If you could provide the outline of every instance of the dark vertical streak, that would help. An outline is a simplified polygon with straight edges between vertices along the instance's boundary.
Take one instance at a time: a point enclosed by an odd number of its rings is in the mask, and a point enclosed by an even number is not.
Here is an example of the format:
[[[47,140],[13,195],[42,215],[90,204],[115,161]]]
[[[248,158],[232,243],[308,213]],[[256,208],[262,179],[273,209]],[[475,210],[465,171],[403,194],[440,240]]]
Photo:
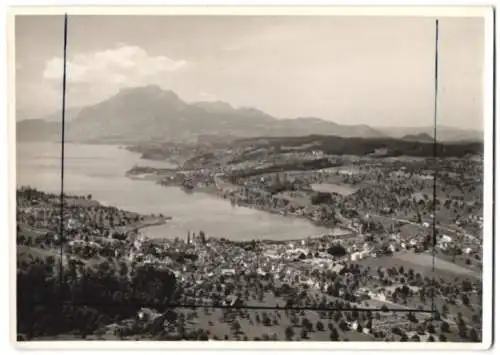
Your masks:
[[[63,256],[64,234],[64,164],[65,158],[64,154],[65,140],[65,119],[66,97],[66,75],[67,41],[67,14],[64,15],[64,25],[63,70],[62,95],[62,113],[61,136],[61,168],[60,201],[60,267],[59,274],[61,306],[64,300],[63,291]]]
[[[433,145],[434,167],[435,168],[433,180],[433,225],[432,270],[433,275],[432,278],[433,283],[432,290],[432,311],[435,311],[435,290],[436,286],[435,275],[435,259],[437,239],[436,232],[436,226],[437,184],[438,161],[437,152],[437,114],[438,92],[438,56],[439,34],[439,20],[436,20],[435,25],[435,50],[434,73],[434,140]]]
[[[493,160],[492,165],[493,169],[492,190],[493,195],[492,206],[492,249],[493,253],[492,258],[492,314],[495,315],[495,249],[496,251],[495,244],[496,231],[495,224],[495,210],[496,206],[495,202],[496,190],[496,178],[495,174],[496,162],[496,102],[496,94],[496,11],[495,7],[492,8],[493,14],[493,53],[493,128],[492,146],[493,150],[492,156]],[[491,347],[495,342],[495,316],[492,317],[491,342]],[[483,237],[483,246],[484,244],[484,235]],[[484,168],[483,173],[484,175]],[[484,178],[483,183],[484,185]]]

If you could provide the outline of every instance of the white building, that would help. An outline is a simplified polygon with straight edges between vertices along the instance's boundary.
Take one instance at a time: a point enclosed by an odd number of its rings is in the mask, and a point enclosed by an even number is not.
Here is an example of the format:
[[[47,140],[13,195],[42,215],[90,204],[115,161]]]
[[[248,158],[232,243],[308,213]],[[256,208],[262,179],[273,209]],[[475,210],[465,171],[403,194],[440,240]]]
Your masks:
[[[451,237],[447,235],[443,235],[441,239],[441,242],[444,243],[450,243],[452,242],[452,238]]]
[[[356,261],[361,259],[362,258],[362,254],[359,252],[354,252],[356,253],[352,253],[350,257],[351,261]]]
[[[233,269],[222,269],[221,272],[222,275],[225,276],[234,276],[235,274],[235,270]]]

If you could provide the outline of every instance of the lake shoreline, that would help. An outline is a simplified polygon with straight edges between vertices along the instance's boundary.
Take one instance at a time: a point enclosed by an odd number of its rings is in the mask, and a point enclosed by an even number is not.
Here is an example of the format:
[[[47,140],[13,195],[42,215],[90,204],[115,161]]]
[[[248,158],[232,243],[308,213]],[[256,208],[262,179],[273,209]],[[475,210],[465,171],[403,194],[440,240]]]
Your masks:
[[[229,199],[225,197],[223,193],[214,186],[207,187],[195,187],[192,189],[184,192],[188,194],[200,193],[207,194],[225,201],[228,201],[231,205],[244,208],[260,211],[274,215],[277,215],[286,218],[301,220],[305,221],[317,227],[332,230],[331,234],[337,237],[346,237],[351,236],[358,232],[345,226],[331,225],[316,221],[304,216],[285,214],[278,208],[274,208],[267,206],[257,206],[252,204],[234,203]],[[140,173],[133,173],[129,171],[125,174],[129,179],[136,180],[154,182],[163,187],[172,187],[182,190],[182,187],[177,185],[166,185],[161,183],[161,177],[154,172]],[[299,239],[293,239],[289,241],[295,241]]]
[[[177,187],[170,189],[155,183],[158,177],[146,175],[131,177],[125,173],[135,166],[149,165],[150,161],[141,159],[139,154],[131,152],[117,145],[87,145],[67,143],[65,166],[65,192],[77,195],[90,195],[104,205],[111,206],[143,215],[156,215],[173,216],[171,220],[161,226],[142,226],[141,234],[164,238],[185,237],[188,232],[203,231],[209,236],[215,236],[235,241],[250,240],[294,240],[331,233],[327,228],[318,226],[303,218],[288,218],[278,213],[271,213],[254,208],[233,206],[226,200],[215,194],[214,188],[198,188],[192,193],[186,193]],[[42,143],[19,144],[16,151],[17,162],[16,186],[31,186],[41,191],[60,194],[60,144]],[[173,170],[166,164],[153,162],[152,166],[156,169]]]

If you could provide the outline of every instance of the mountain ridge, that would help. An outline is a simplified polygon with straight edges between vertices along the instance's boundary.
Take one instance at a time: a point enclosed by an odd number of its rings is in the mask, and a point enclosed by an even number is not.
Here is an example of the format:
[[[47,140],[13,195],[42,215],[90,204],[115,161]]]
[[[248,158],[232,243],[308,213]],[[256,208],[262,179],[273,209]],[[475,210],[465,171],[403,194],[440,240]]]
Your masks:
[[[156,141],[195,140],[203,136],[215,136],[240,138],[260,136],[299,136],[315,134],[335,135],[341,137],[378,138],[391,136],[382,130],[366,125],[344,125],[314,117],[301,117],[286,119],[279,119],[253,107],[235,107],[223,101],[203,101],[187,103],[171,90],[163,90],[158,86],[150,85],[141,87],[133,87],[122,89],[112,97],[95,104],[76,109],[71,108],[66,111],[71,113],[71,118],[67,123],[66,136],[68,140],[76,142],[131,143]],[[60,124],[52,119],[17,121],[18,140],[50,140],[59,136]],[[55,113],[49,117],[61,117]]]

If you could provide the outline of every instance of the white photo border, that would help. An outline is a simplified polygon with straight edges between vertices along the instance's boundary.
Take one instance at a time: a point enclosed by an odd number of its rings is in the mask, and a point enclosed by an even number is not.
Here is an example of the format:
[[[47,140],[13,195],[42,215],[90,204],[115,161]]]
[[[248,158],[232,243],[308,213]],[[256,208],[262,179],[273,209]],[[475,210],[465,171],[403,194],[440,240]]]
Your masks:
[[[112,349],[135,350],[143,349],[174,350],[238,350],[242,349],[269,350],[352,350],[392,349],[408,350],[409,344],[398,342],[242,342],[233,341],[207,342],[184,341],[180,342],[165,342],[143,341],[136,342],[114,341],[41,341],[17,342],[15,333],[16,326],[15,233],[15,183],[16,179],[15,150],[15,62],[14,19],[16,15],[104,15],[229,15],[237,16],[248,15],[280,15],[285,16],[298,15],[333,16],[414,16],[442,18],[447,17],[484,17],[484,50],[484,89],[483,93],[484,107],[483,115],[484,129],[484,183],[483,292],[483,335],[481,343],[434,343],[424,342],[411,344],[412,350],[482,350],[490,348],[493,342],[493,231],[493,175],[494,163],[493,159],[494,119],[493,105],[494,95],[494,8],[486,6],[303,6],[127,6],[98,6],[31,6],[29,7],[13,7],[8,10],[7,32],[8,124],[9,201],[10,311],[10,342],[18,349],[48,350],[53,349],[79,349],[108,350]]]

